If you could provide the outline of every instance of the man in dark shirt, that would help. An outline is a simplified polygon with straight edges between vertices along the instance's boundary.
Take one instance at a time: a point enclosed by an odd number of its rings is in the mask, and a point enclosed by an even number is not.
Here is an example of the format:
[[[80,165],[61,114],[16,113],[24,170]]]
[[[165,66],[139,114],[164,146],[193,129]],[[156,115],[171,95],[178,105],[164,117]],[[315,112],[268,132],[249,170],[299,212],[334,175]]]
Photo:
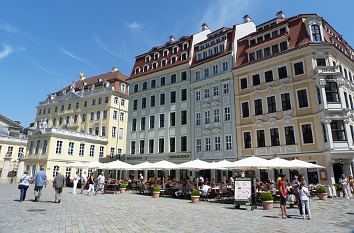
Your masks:
[[[65,179],[63,175],[59,172],[58,172],[56,177],[55,177],[53,182],[53,186],[55,190],[55,201],[56,203],[60,203],[61,199],[61,196],[64,185]]]

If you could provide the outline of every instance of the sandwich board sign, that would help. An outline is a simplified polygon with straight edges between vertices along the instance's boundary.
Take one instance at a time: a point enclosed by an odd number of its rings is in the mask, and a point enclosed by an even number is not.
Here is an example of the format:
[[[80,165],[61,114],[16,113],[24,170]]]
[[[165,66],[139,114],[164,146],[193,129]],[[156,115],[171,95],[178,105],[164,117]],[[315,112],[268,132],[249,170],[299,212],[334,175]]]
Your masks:
[[[247,177],[238,177],[236,178],[235,179],[235,192],[234,194],[235,202],[239,204],[244,203],[242,204],[250,203],[251,201],[251,190],[252,192],[251,185],[251,178]]]

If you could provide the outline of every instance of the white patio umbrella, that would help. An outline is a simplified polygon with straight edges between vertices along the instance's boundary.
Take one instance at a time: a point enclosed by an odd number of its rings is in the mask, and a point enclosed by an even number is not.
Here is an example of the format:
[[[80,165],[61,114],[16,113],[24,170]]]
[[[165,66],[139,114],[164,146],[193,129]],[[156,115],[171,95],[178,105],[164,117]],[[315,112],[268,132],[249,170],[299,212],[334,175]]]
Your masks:
[[[231,165],[232,163],[232,162],[225,160],[221,160],[223,161],[214,162],[210,163],[210,169],[221,170],[226,170],[226,167]]]
[[[154,170],[150,168],[152,165],[153,164],[147,161],[144,162],[139,164],[133,165],[132,164],[132,169],[141,170],[150,170],[148,169]]]
[[[195,170],[201,170],[210,169],[210,163],[197,159],[195,160],[189,161],[178,165],[176,169],[180,169]]]
[[[156,162],[151,164],[150,169],[163,170],[172,170],[178,168],[178,165],[168,161],[162,160],[163,161]]]
[[[282,159],[282,158],[277,157],[275,158],[274,158],[270,160],[268,160],[269,162],[269,168],[293,168],[293,167],[289,160]]]
[[[325,167],[315,164],[300,160],[296,159],[289,161],[291,165],[295,168],[308,168],[306,169],[315,168],[325,168]]]
[[[98,162],[96,161],[92,161],[94,162],[85,163],[84,166],[88,168],[99,169],[103,166],[103,163]]]
[[[65,166],[70,167],[81,168],[85,168],[86,167],[85,163],[81,162],[73,162],[75,163],[70,163]]]
[[[123,162],[119,160],[118,160],[111,162],[107,163],[103,163],[101,168],[103,169],[116,170],[130,170],[134,169],[133,165]]]
[[[268,160],[253,156],[246,158],[233,162],[229,165],[226,165],[225,168],[234,169],[245,169],[243,170],[252,169],[267,169],[271,168],[269,160]]]

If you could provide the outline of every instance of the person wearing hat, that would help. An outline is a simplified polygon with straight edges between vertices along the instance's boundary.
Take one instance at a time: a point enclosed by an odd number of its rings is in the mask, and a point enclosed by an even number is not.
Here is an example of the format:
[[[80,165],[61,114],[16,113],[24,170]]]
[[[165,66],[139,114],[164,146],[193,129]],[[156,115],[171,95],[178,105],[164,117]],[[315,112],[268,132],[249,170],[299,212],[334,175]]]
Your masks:
[[[280,203],[282,218],[285,219],[287,218],[286,206],[286,202],[288,194],[285,184],[285,176],[284,174],[280,174],[279,176],[281,179],[277,181],[277,185],[279,190],[280,198]]]

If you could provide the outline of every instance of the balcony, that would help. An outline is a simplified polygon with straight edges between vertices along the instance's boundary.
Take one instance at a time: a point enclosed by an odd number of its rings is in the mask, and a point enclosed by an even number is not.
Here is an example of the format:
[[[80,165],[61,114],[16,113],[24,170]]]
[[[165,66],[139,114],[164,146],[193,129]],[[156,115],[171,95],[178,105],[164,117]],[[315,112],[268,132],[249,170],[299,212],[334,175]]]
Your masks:
[[[317,66],[315,70],[316,74],[323,75],[339,75],[341,74],[338,66]]]

